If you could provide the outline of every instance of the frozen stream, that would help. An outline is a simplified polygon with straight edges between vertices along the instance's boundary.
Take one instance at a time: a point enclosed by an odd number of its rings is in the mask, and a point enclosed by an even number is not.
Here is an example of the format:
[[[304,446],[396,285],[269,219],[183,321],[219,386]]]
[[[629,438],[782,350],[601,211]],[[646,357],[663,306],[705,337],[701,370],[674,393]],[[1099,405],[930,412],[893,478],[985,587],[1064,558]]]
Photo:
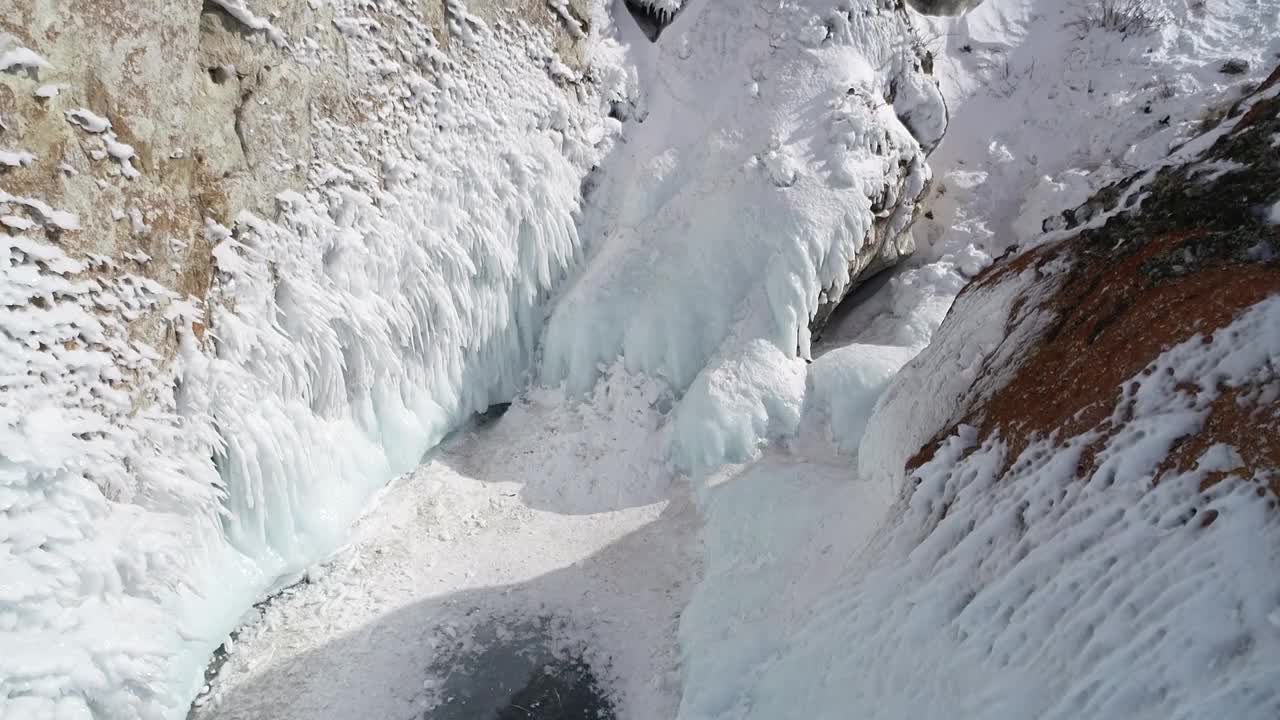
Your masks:
[[[698,575],[697,522],[689,499],[656,458],[649,404],[656,399],[644,388],[615,379],[593,404],[572,410],[549,398],[517,404],[502,417],[458,433],[417,470],[387,489],[355,529],[353,542],[319,573],[266,604],[259,619],[243,630],[216,686],[212,713],[196,712],[195,717],[282,718],[422,717],[448,719],[492,716],[503,702],[551,669],[555,696],[593,684],[574,669],[583,659],[612,699],[625,699],[631,717],[672,717],[679,699],[675,626]]]
[[[534,393],[498,418],[484,420],[452,437],[419,468],[387,489],[357,525],[351,544],[309,578],[260,607],[257,618],[241,631],[211,693],[200,699],[194,718],[506,718],[498,711],[543,698],[528,718],[609,717],[644,718],[675,717],[682,697],[678,630],[685,607],[715,616],[692,623],[747,644],[761,642],[788,627],[780,622],[750,630],[721,627],[721,620],[792,612],[804,594],[847,572],[852,557],[831,552],[865,542],[892,498],[887,486],[849,481],[849,460],[822,446],[777,448],[753,465],[729,468],[713,476],[701,501],[712,511],[711,555],[719,586],[697,602],[692,591],[702,578],[703,530],[687,478],[674,476],[660,456],[662,432],[655,432],[663,397],[648,384],[615,372],[586,405],[573,406],[550,392]],[[730,584],[737,589],[728,605],[714,594]],[[589,708],[592,714],[563,713],[559,701],[569,697],[568,708]],[[760,512],[777,512],[761,524]]]

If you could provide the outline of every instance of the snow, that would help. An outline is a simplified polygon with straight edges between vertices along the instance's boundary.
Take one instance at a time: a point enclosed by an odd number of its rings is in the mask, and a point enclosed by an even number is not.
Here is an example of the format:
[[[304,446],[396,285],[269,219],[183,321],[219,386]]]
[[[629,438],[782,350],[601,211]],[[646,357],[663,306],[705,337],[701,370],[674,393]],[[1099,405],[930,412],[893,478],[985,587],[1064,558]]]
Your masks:
[[[1006,277],[997,285],[970,288],[953,307],[945,333],[933,333],[973,265],[1003,252],[1010,242],[1043,243],[1043,221],[1129,170],[1105,165],[1114,156],[1139,165],[1157,161],[1188,137],[1203,108],[1237,91],[1215,69],[1226,54],[1249,56],[1264,73],[1276,46],[1276,12],[1247,3],[1210,4],[1206,18],[1176,12],[1172,24],[1141,44],[1104,32],[1069,38],[1062,21],[1084,8],[1029,0],[989,0],[965,18],[929,20],[942,45],[935,57],[953,116],[947,136],[930,160],[942,182],[929,201],[935,218],[919,221],[920,256],[826,334],[830,348],[810,365],[810,393],[797,437],[776,442],[750,463],[713,473],[701,501],[708,565],[680,624],[685,678],[680,718],[850,717],[1273,717],[1280,708],[1275,686],[1279,637],[1272,621],[1279,590],[1273,576],[1256,570],[1277,565],[1277,519],[1246,480],[1218,485],[1207,508],[1230,514],[1228,522],[1181,524],[1207,471],[1233,467],[1230,451],[1215,447],[1192,471],[1150,482],[1174,437],[1196,427],[1216,390],[1177,391],[1178,378],[1197,385],[1212,377],[1240,379],[1275,366],[1276,299],[1260,305],[1207,345],[1196,337],[1165,354],[1141,388],[1136,421],[1105,444],[1103,466],[1090,480],[1073,480],[1079,454],[1093,436],[1035,441],[1007,476],[1000,438],[976,449],[973,429],[962,428],[913,479],[902,476],[906,457],[954,420],[987,352],[1005,353],[1026,340],[1003,335],[1014,295],[1030,286],[1048,293],[1061,266]],[[1156,102],[1149,124],[1131,121],[1152,97],[1151,80],[1178,83],[1180,94]],[[881,387],[894,364],[931,341],[930,349]],[[1208,137],[1186,146],[1175,163],[1213,142]],[[1019,323],[1029,333],[1050,319]]]
[[[212,692],[200,698],[197,718],[276,718],[419,717],[434,710],[445,717],[483,717],[482,709],[449,710],[470,683],[484,683],[486,667],[473,679],[458,671],[476,657],[503,651],[533,654],[590,643],[589,657],[606,676],[613,695],[636,718],[674,717],[679,695],[676,619],[687,599],[697,558],[696,511],[665,463],[665,451],[654,432],[662,417],[658,402],[666,391],[655,381],[629,376],[615,367],[586,403],[571,403],[558,391],[542,390],[517,403],[500,419],[466,429],[445,442],[422,466],[384,491],[376,507],[356,525],[351,543],[327,565],[262,608],[241,632]],[[555,636],[519,642],[520,628],[542,617],[556,618]],[[496,626],[498,638],[484,638]]]
[[[51,225],[60,230],[73,231],[80,229],[79,221],[76,215],[71,212],[54,208],[37,198],[17,196],[0,189],[0,203],[8,203],[25,208],[35,216],[31,221]]]
[[[272,24],[269,19],[257,15],[252,12],[243,0],[212,0],[215,5],[223,10],[230,16],[245,26],[248,30],[262,32],[274,44],[280,47],[287,47],[287,36]]]
[[[422,55],[424,66],[387,75],[388,57],[415,57],[436,44],[427,27],[412,23],[396,46],[378,38],[354,38],[342,52],[379,106],[370,135],[390,139],[377,153],[389,171],[386,184],[351,151],[371,138],[321,120],[311,189],[280,196],[276,216],[209,219],[217,267],[208,304],[177,296],[105,263],[93,268],[32,233],[33,223],[66,232],[81,231],[74,213],[0,189],[2,210],[22,219],[3,240],[5,305],[24,309],[4,316],[3,363],[7,390],[0,425],[0,471],[5,479],[3,572],[7,594],[0,601],[0,716],[31,717],[88,708],[111,717],[181,718],[199,687],[206,660],[256,601],[332,553],[374,492],[421,461],[423,453],[473,413],[512,396],[526,381],[547,301],[582,256],[575,224],[583,177],[611,145],[617,124],[605,117],[609,103],[622,97],[613,44],[596,37],[588,49],[602,79],[564,92],[547,72],[550,44],[525,30],[472,24],[472,49]],[[112,134],[110,120],[86,108],[67,112],[67,121],[104,140],[103,149],[129,176],[134,152]],[[127,326],[144,318],[163,318],[161,331],[179,339],[172,361],[128,333]]]
[[[4,305],[1,361],[8,395],[1,411],[0,716],[184,717],[212,650],[227,640],[228,663],[200,699],[196,717],[407,717],[450,706],[452,664],[497,648],[525,622],[555,618],[547,652],[582,647],[626,718],[931,717],[1276,717],[1277,620],[1276,519],[1235,482],[1220,483],[1206,501],[1232,522],[1181,523],[1207,471],[1238,469],[1230,448],[1213,447],[1194,470],[1150,482],[1171,439],[1199,422],[1216,385],[1192,395],[1171,382],[1242,378],[1276,363],[1280,305],[1264,302],[1223,333],[1172,348],[1124,399],[1142,411],[1098,453],[1103,467],[1089,480],[1071,480],[1080,450],[1096,437],[1038,439],[1004,475],[1005,445],[962,428],[910,479],[903,460],[952,421],[985,356],[1001,343],[1016,291],[1052,287],[1054,267],[957,293],[1009,245],[1044,242],[1045,219],[1188,139],[1202,109],[1256,80],[1280,41],[1275,10],[1243,0],[1210,3],[1200,15],[1180,11],[1143,38],[1069,26],[1085,6],[1036,0],[989,0],[964,18],[920,19],[951,109],[951,126],[930,160],[940,180],[917,227],[918,259],[869,286],[862,304],[812,340],[806,326],[822,297],[841,292],[886,177],[912,197],[929,175],[922,151],[938,143],[947,116],[892,18],[861,2],[650,4],[677,19],[654,45],[619,11],[618,43],[603,6],[584,18],[591,72],[578,75],[537,38],[446,4],[457,42],[446,55],[423,25],[398,38],[367,31],[358,1],[338,0],[333,11],[377,109],[380,175],[353,151],[369,138],[323,121],[309,188],[279,195],[275,215],[209,219],[217,277],[207,306],[35,237],[40,226],[79,231],[74,213],[1,190]],[[127,322],[160,316],[180,342],[174,362],[126,335]],[[133,167],[106,119],[82,108],[66,115],[126,169]],[[239,3],[218,2],[244,24],[271,34],[270,23]],[[1228,78],[1215,71],[1227,56],[1259,70]],[[468,426],[473,414],[515,400],[503,418]],[[294,52],[338,62],[299,39]],[[118,389],[140,384],[144,405]]]
[[[136,152],[132,146],[118,141],[111,133],[104,138],[106,153],[120,165],[122,174],[130,178],[138,177],[141,173],[132,165],[132,160],[136,156]]]
[[[24,167],[30,165],[37,158],[32,154],[25,151],[17,151],[0,149],[0,164],[9,167]]]
[[[0,72],[11,72],[15,70],[25,70],[46,68],[51,65],[37,53],[25,47],[19,46],[8,48],[0,52]]]
[[[803,357],[810,355],[809,323],[824,296],[843,294],[855,257],[864,265],[871,260],[863,246],[883,205],[890,238],[904,227],[929,174],[920,143],[933,144],[941,135],[946,117],[938,91],[919,71],[899,14],[865,2],[849,9],[839,3],[815,2],[802,5],[719,7],[696,3],[681,10],[679,23],[650,45],[633,24],[623,30],[646,93],[625,139],[602,168],[583,221],[584,235],[591,240],[589,265],[557,303],[545,335],[540,379],[582,394],[596,381],[600,368],[622,358],[627,370],[660,376],[685,397],[677,410],[673,457],[681,467],[704,471],[726,461],[744,461],[769,437],[794,431],[803,392]]]
[[[1039,277],[1037,270],[1029,269],[1014,278],[990,287],[971,287],[951,309],[952,323],[933,337],[932,342],[949,348],[951,352],[926,354],[913,360],[904,375],[890,384],[876,406],[857,454],[859,475],[901,485],[907,459],[959,415],[961,398],[969,394],[978,378],[997,388],[1003,383],[1000,376],[986,374],[987,366],[1010,368],[1005,361],[1051,320],[1030,303],[1023,305],[1022,313],[1035,312],[1037,316],[1019,324],[1017,336],[1006,335],[1012,325],[1015,300],[1034,286],[1040,292],[1052,292],[1053,278]],[[996,359],[986,363],[987,357],[998,351]]]
[[[121,174],[130,179],[139,177],[141,173],[131,164],[137,153],[132,146],[119,141],[110,120],[84,108],[64,112],[67,121],[88,133],[101,136],[104,148],[99,151],[91,151],[90,156],[97,160],[109,157],[119,164]]]
[[[579,39],[586,37],[586,35],[579,20],[572,15],[568,4],[568,0],[547,0],[548,5],[557,15],[574,38]]]
[[[67,111],[65,115],[68,121],[86,132],[94,134],[102,134],[111,129],[111,122],[106,118],[83,108]]]

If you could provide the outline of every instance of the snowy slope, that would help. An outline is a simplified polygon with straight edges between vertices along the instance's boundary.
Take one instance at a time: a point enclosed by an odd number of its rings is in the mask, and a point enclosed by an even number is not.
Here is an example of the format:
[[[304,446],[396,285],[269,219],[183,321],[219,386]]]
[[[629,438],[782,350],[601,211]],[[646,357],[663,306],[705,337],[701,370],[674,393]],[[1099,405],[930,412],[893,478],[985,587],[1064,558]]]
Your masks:
[[[1196,337],[1156,359],[1155,372],[1137,381],[1140,408],[1134,421],[1099,447],[1096,435],[1036,440],[1013,459],[999,436],[976,446],[974,429],[961,427],[916,474],[921,483],[867,546],[878,513],[866,504],[894,496],[867,482],[833,481],[785,456],[767,458],[728,482],[710,501],[707,579],[682,617],[686,683],[681,718],[863,717],[980,718],[1271,718],[1280,708],[1276,684],[1280,658],[1280,584],[1276,582],[1278,517],[1248,482],[1223,484],[1208,505],[1224,517],[1206,529],[1185,519],[1205,475],[1232,465],[1221,448],[1207,453],[1193,471],[1164,477],[1155,488],[1137,479],[1153,473],[1164,458],[1157,446],[1182,430],[1194,398],[1174,392],[1162,367],[1176,367],[1180,378],[1220,370],[1230,383],[1263,369],[1276,355],[1277,300],[1272,298],[1205,343]],[[1091,480],[1076,477],[1077,465],[1087,447],[1102,468]],[[760,504],[787,510],[760,528]]]
[[[939,78],[953,113],[946,138],[930,159],[939,176],[927,202],[931,214],[915,224],[920,266],[894,278],[886,315],[872,320],[893,343],[924,347],[964,283],[1011,247],[1037,244],[1047,219],[1081,204],[1097,189],[1162,160],[1197,134],[1204,118],[1236,101],[1269,73],[1280,46],[1280,9],[1267,2],[1198,3],[1169,0],[1148,4],[1157,22],[1149,32],[1124,33],[1080,23],[1098,14],[1097,3],[990,0],[961,18],[917,18],[935,55]],[[957,308],[953,333],[968,337],[954,358],[940,357],[934,372],[917,374],[939,394],[940,403],[904,382],[888,393],[909,395],[874,422],[859,461],[862,475],[885,473],[900,478],[904,461],[939,430],[954,410],[945,401],[963,391],[981,369],[971,359],[998,340],[998,330],[959,326],[982,321],[968,308]],[[1233,58],[1248,63],[1248,71],[1237,76],[1219,72],[1224,62]]]
[[[1138,363],[1131,374],[1096,388],[1068,383],[1106,362],[1095,354],[1072,376],[1070,348],[1021,382],[996,409],[984,400],[1008,384],[1056,316],[1048,301],[1061,286],[1072,259],[1048,254],[1033,268],[1011,257],[993,281],[969,287],[934,334],[955,290],[1018,237],[1015,232],[1078,205],[1110,175],[1076,173],[1072,164],[1132,146],[1130,157],[1160,160],[1214,104],[1240,98],[1235,82],[1217,71],[1225,54],[1267,59],[1275,50],[1276,8],[1248,3],[1214,5],[1208,18],[1183,15],[1127,53],[1135,39],[1097,30],[1081,40],[1052,3],[988,1],[969,17],[938,24],[948,54],[937,59],[953,112],[950,133],[931,161],[942,176],[922,265],[897,273],[880,293],[827,334],[832,348],[810,367],[812,388],[836,389],[848,415],[824,409],[832,400],[814,397],[800,437],[770,449],[757,462],[716,475],[704,499],[708,564],[681,625],[686,681],[681,718],[985,717],[1275,717],[1280,628],[1275,573],[1280,528],[1274,509],[1274,465],[1257,460],[1257,446],[1274,447],[1276,271],[1237,269],[1207,281],[1202,295],[1173,311],[1150,302],[1172,340],[1150,351],[1148,320],[1119,331],[1104,353]],[[1231,124],[1168,161],[1209,182],[1235,182],[1210,196],[1189,182],[1171,186],[1155,215],[1191,229],[1199,222],[1227,238],[1246,225],[1242,249],[1261,239],[1256,217],[1277,191],[1269,162],[1242,180],[1206,171],[1249,168],[1212,159],[1193,163]],[[1042,81],[998,89],[973,75],[974,27],[1002,52],[1036,58]],[[888,348],[932,335],[931,345],[890,382],[875,411],[862,410]],[[856,467],[834,483],[811,465],[825,457],[808,423],[828,420],[832,440],[857,450]],[[1169,131],[1158,114],[1143,124],[1146,77],[1177,79],[1195,92],[1165,102]],[[1103,414],[1101,426],[1072,427],[1071,399],[1042,431],[1042,412],[1058,398],[1079,398]],[[1210,434],[1222,397],[1260,402],[1258,414]],[[1113,279],[1079,273],[1067,309],[1113,292]],[[1037,171],[1030,158],[1058,178],[1079,176],[1070,191],[1049,181],[1025,208],[1018,188]],[[1077,77],[1113,94],[1117,85],[1135,91],[1091,104],[1066,94]],[[1235,282],[1244,308],[1222,321],[1214,288]],[[970,424],[1020,406],[1028,424]],[[1192,451],[1170,470],[1169,452],[1188,432]],[[1073,57],[1084,43],[1095,65],[1067,64],[1054,50]],[[1124,243],[1123,235],[1095,240],[1107,266],[1106,251]],[[1106,146],[1062,142],[1062,134],[1106,139]],[[927,442],[931,456],[913,470],[906,463]],[[1244,86],[1251,89],[1269,68],[1255,65]],[[1034,246],[1055,239],[1028,234],[1019,239]]]

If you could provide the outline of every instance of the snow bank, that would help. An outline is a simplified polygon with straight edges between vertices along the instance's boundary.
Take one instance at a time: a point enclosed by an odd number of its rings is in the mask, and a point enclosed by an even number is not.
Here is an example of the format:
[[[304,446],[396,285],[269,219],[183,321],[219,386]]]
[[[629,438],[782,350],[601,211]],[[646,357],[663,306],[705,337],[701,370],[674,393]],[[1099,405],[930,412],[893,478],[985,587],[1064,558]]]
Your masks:
[[[557,305],[546,332],[541,378],[582,393],[594,383],[601,367],[621,357],[628,370],[659,375],[688,396],[679,409],[673,454],[679,465],[695,469],[746,458],[769,433],[794,430],[802,396],[803,358],[810,354],[809,321],[826,298],[843,296],[852,276],[876,259],[891,261],[910,246],[900,235],[929,176],[922,147],[936,143],[946,122],[940,94],[922,71],[904,14],[871,2],[842,3],[820,1],[778,6],[695,4],[682,8],[678,25],[650,47],[633,27],[632,52],[648,92],[626,139],[604,168],[583,227],[592,241],[590,266]]]
[[[852,455],[857,454],[874,409],[881,395],[902,367],[915,356],[915,348],[854,343],[831,351],[815,361],[810,367],[807,412],[814,412],[823,417],[835,444],[841,451]]]

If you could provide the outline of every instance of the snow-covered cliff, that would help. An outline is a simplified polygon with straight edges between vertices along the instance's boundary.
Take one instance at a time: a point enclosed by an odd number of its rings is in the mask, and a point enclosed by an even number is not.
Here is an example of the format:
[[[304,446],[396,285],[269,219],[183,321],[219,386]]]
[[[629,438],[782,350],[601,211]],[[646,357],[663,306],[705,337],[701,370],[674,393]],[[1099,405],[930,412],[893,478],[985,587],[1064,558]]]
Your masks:
[[[815,312],[842,296],[864,270],[883,267],[911,249],[905,230],[928,178],[923,152],[940,138],[946,115],[901,8],[830,1],[772,8],[702,5],[679,14],[686,27],[626,53],[606,3],[249,2],[23,3],[0,17],[0,217],[6,249],[0,468],[4,478],[0,704],[13,716],[179,717],[200,685],[203,663],[252,604],[334,550],[372,495],[473,414],[512,397],[535,377],[585,392],[614,358],[663,379],[678,396],[694,385],[687,422],[707,426],[712,450],[679,449],[690,465],[741,455],[796,415],[785,399],[795,388],[757,385],[742,395],[716,397],[717,364],[760,361],[767,376],[795,375]]]
[[[3,168],[0,203],[5,229],[2,431],[4,577],[0,714],[11,716],[179,717],[197,688],[205,660],[254,600],[333,549],[374,490],[416,463],[457,421],[518,390],[532,359],[546,301],[582,255],[575,223],[581,181],[612,145],[619,125],[607,113],[629,90],[601,8],[465,6],[461,3],[284,3],[272,11],[230,0],[210,3],[24,4],[0,17]]]
[[[247,0],[51,2],[0,11],[0,651],[0,718],[451,718],[546,712],[521,703],[584,691],[590,710],[625,718],[936,717],[1274,717],[1280,709],[1276,495],[1277,79],[1264,76],[1280,49],[1280,8],[1268,2],[986,0],[964,18],[922,17],[895,0],[677,1]]]

